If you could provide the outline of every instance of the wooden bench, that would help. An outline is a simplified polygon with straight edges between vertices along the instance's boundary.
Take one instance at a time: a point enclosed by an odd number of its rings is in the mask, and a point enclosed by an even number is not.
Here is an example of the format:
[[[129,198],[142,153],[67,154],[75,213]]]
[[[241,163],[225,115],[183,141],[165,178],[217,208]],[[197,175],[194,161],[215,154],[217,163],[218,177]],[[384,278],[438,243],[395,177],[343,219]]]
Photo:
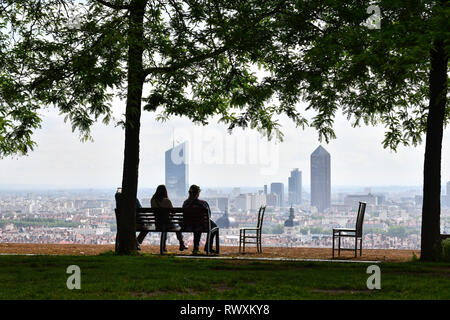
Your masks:
[[[143,233],[152,232],[161,232],[160,249],[160,253],[163,254],[164,245],[166,241],[167,232],[199,232],[206,233],[207,235],[206,243],[208,244],[213,233],[216,232],[216,253],[219,253],[220,248],[219,243],[219,227],[211,228],[210,218],[209,216],[208,209],[204,208],[143,208],[136,208],[136,231]],[[210,255],[210,249],[207,244],[207,254]],[[179,226],[178,228],[174,228],[174,226]]]

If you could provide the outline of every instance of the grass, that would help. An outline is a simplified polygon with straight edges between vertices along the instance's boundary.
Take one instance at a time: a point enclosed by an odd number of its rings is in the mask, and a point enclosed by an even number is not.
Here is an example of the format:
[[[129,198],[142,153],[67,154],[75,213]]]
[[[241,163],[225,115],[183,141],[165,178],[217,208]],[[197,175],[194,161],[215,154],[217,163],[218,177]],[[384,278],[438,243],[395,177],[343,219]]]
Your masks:
[[[197,299],[201,300],[208,299],[327,299],[450,299],[450,266],[446,264],[413,262],[394,264],[383,263],[379,265],[381,269],[381,290],[367,290],[366,281],[370,275],[366,273],[367,264],[312,262],[286,262],[238,261],[210,259],[185,259],[167,256],[162,257],[147,255],[128,257],[104,254],[97,256],[0,256],[0,299]],[[78,265],[81,270],[81,290],[68,290],[65,284],[69,275],[65,272],[69,265]]]

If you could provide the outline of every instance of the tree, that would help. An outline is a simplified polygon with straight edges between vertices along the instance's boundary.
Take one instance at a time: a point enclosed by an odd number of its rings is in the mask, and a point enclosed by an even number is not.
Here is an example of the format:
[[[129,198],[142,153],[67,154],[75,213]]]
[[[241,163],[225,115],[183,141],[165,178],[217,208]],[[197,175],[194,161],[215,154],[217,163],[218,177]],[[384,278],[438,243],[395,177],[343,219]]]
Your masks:
[[[8,0],[4,4],[2,16],[5,20],[2,31],[8,40],[5,56],[12,64],[1,71],[8,81],[3,80],[0,95],[2,124],[0,134],[3,143],[0,155],[6,156],[17,152],[26,154],[34,144],[31,138],[32,132],[40,123],[37,109],[51,105],[57,107],[80,133],[82,140],[90,139],[90,126],[101,118],[107,124],[111,119],[111,99],[115,95],[126,99],[125,119],[122,123],[125,129],[125,141],[122,186],[122,200],[119,205],[118,226],[118,253],[129,254],[135,250],[135,208],[138,183],[140,118],[142,109],[149,111],[161,110],[159,119],[165,119],[172,115],[184,115],[198,123],[205,124],[210,116],[219,116],[222,122],[230,124],[230,128],[250,126],[264,132],[269,136],[281,134],[276,120],[271,116],[279,111],[263,105],[265,94],[254,90],[258,78],[249,70],[253,58],[249,52],[258,53],[255,44],[271,39],[261,24],[282,9],[284,1],[246,1],[240,2],[188,0],[182,1],[116,0],[91,0],[77,3],[70,0],[26,0],[19,2]],[[298,115],[293,108],[288,115],[300,125]],[[23,138],[14,142],[11,135],[18,130]],[[22,110],[17,118],[15,109]]]
[[[311,1],[291,0],[284,9],[267,27],[276,39],[261,49],[261,62],[271,72],[258,87],[270,96],[279,96],[280,107],[289,106],[301,100],[308,102],[308,108],[317,111],[310,124],[319,131],[319,138],[328,141],[335,137],[332,127],[336,112],[340,109],[352,121],[354,126],[383,124],[387,129],[383,146],[395,150],[399,144],[418,145],[426,134],[426,146],[424,164],[424,171],[421,256],[422,260],[438,260],[440,252],[440,190],[441,152],[443,129],[448,122],[447,96],[448,90],[449,20],[450,14],[448,1],[341,1],[337,0]],[[381,28],[371,28],[365,23],[372,13],[370,9],[380,9]],[[275,50],[277,45],[283,50]]]

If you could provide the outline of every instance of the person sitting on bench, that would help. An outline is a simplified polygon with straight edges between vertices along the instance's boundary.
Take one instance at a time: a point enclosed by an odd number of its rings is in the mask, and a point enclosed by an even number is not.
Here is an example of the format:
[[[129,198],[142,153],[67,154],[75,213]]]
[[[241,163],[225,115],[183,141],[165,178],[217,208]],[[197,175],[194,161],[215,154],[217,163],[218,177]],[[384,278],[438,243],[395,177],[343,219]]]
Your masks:
[[[172,204],[169,198],[168,197],[167,189],[166,189],[165,185],[159,185],[157,188],[155,193],[151,199],[151,207],[154,208],[173,208]],[[188,249],[185,245],[184,242],[182,233],[179,231],[175,233],[179,242],[179,250],[182,251]],[[166,248],[164,243],[164,246],[163,251],[166,252]]]
[[[183,202],[183,208],[195,208],[202,207],[208,209],[208,214],[211,218],[211,214],[209,205],[206,201],[198,199],[201,190],[199,186],[195,185],[192,185],[189,190],[189,198]],[[193,254],[197,254],[199,250],[199,245],[201,237],[201,232],[194,232],[194,238],[193,242],[194,242]],[[219,241],[217,236],[217,232],[213,232],[215,233],[211,234],[209,245],[209,252],[216,253],[215,250],[212,249],[214,237],[216,237],[216,241]],[[216,223],[210,219],[211,229],[217,227]],[[206,253],[207,250],[206,243],[204,249]]]

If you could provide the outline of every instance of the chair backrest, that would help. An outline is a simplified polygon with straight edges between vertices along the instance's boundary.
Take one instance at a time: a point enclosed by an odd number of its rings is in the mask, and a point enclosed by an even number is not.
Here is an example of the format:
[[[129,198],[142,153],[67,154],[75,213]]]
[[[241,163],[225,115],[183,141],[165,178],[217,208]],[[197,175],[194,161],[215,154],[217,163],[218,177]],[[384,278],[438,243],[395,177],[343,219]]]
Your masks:
[[[257,227],[259,229],[263,228],[262,227],[266,206],[261,206],[259,210],[258,216],[258,220]]]
[[[362,237],[363,225],[366,203],[362,202],[359,202],[358,215],[357,214],[356,229],[356,236],[358,237]]]

